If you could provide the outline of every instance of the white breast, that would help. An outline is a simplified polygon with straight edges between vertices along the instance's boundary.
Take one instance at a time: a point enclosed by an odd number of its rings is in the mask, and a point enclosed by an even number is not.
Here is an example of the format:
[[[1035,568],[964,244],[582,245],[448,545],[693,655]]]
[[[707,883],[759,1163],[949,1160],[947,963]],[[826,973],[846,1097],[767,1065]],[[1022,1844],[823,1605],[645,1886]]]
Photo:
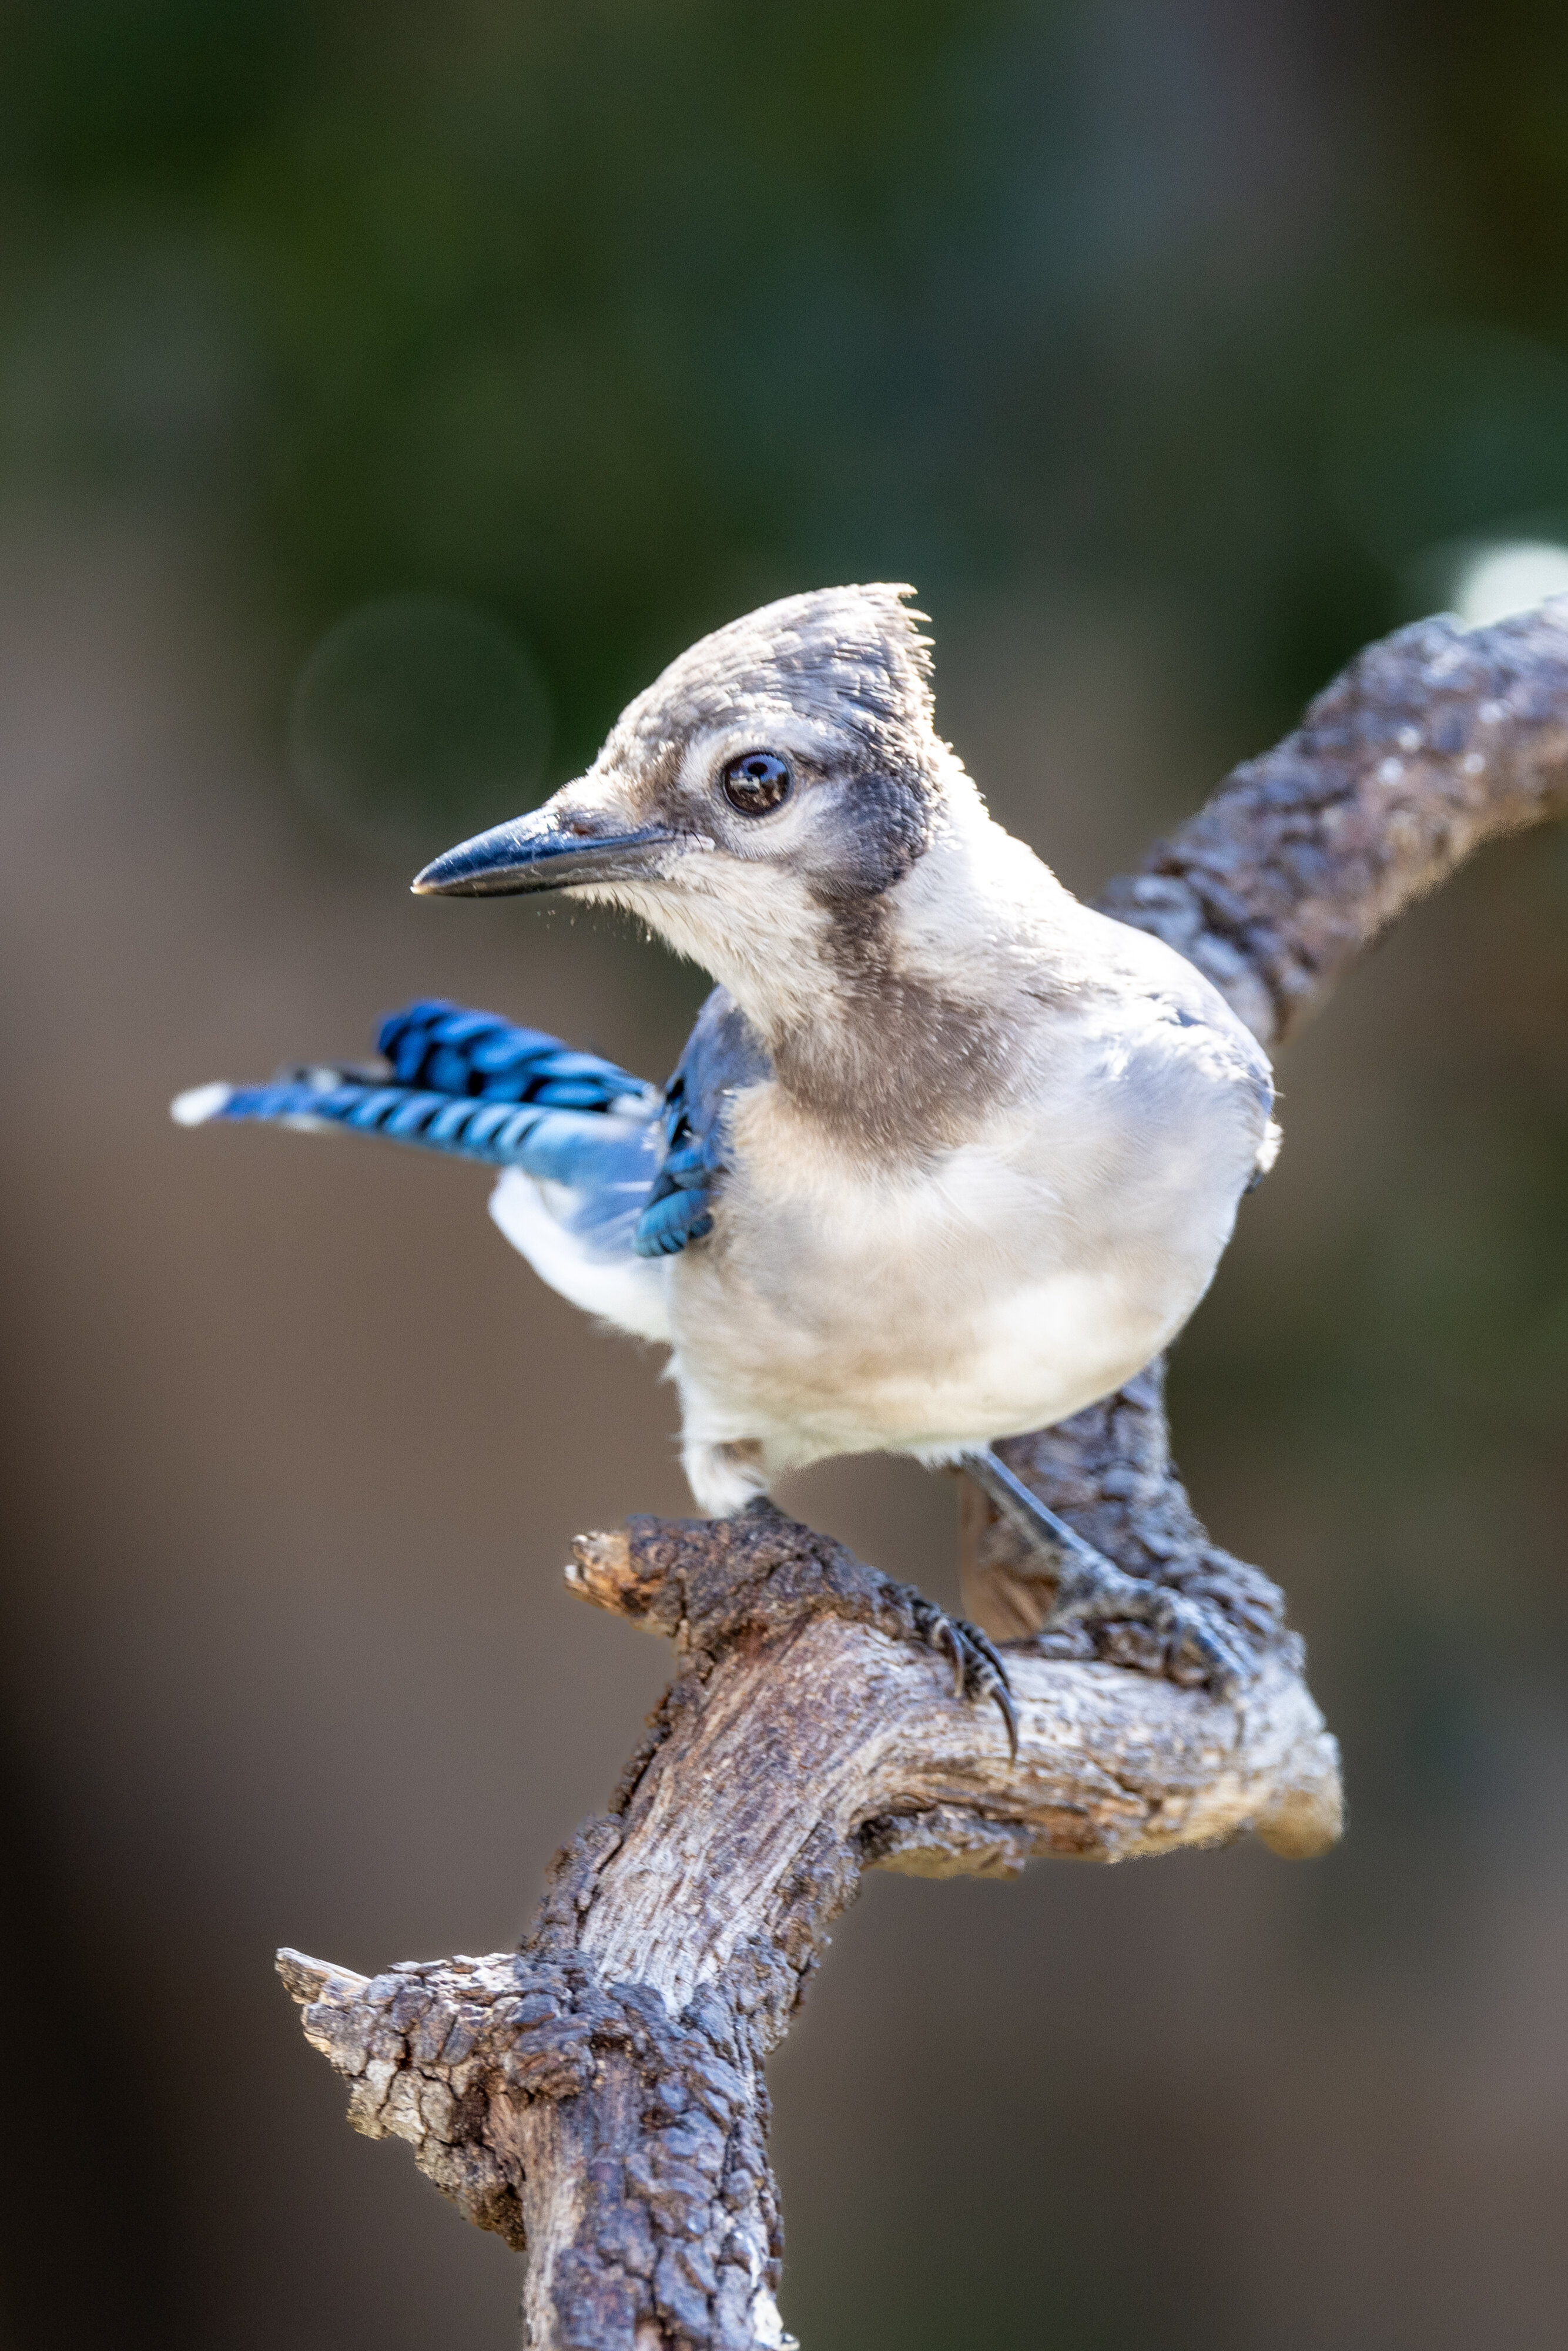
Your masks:
[[[1265,1106],[1200,1035],[1140,1018],[1058,1024],[1051,1071],[1026,1107],[998,1112],[976,1141],[901,1169],[869,1171],[833,1149],[771,1084],[742,1097],[733,1122],[733,1161],[711,1242],[675,1261],[669,1288],[674,1365],[694,1447],[754,1445],[768,1473],[837,1452],[887,1448],[946,1458],[989,1438],[1055,1422],[1122,1384],[1163,1347],[1186,1320],[1210,1280],[1264,1134]]]

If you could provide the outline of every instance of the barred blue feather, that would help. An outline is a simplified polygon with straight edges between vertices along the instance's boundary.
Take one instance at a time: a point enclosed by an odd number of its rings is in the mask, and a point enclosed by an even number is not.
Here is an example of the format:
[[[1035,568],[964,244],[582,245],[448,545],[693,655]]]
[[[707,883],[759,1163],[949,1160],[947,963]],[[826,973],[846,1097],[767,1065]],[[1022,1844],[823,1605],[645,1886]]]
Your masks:
[[[198,1088],[174,1105],[183,1122],[260,1121],[311,1130],[346,1129],[520,1172],[571,1194],[558,1220],[598,1258],[628,1252],[645,1259],[674,1255],[712,1230],[712,1196],[722,1170],[722,1102],[727,1081],[755,1070],[756,1052],[737,1035],[735,1008],[717,991],[700,1017],[679,1068],[663,1093],[601,1057],[574,1050],[554,1037],[439,999],[422,1000],[385,1019],[377,1043],[391,1068],[386,1076],[340,1067],[293,1067],[265,1086]]]
[[[637,1229],[635,1247],[641,1256],[674,1255],[713,1229],[712,1202],[724,1172],[725,1108],[735,1091],[771,1076],[773,1068],[763,1044],[728,993],[721,986],[706,999],[663,1100],[664,1154]]]
[[[427,1088],[442,1095],[467,1095],[491,1102],[534,1102],[584,1111],[608,1112],[628,1102],[645,1113],[650,1091],[643,1081],[596,1056],[575,1051],[546,1033],[518,1028],[492,1014],[471,1011],[437,998],[420,1002],[386,1018],[378,1036],[378,1049],[392,1065],[392,1074],[400,1088]]]

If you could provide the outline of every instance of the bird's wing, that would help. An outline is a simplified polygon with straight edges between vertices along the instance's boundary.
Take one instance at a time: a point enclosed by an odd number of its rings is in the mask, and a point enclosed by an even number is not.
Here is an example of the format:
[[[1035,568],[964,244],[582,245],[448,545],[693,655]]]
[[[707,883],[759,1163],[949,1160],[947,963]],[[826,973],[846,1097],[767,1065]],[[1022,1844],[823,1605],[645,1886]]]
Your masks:
[[[264,1086],[206,1085],[179,1096],[172,1112],[181,1124],[260,1120],[309,1131],[367,1133],[501,1169],[490,1206],[494,1221],[549,1285],[584,1309],[648,1338],[668,1337],[664,1287],[657,1264],[711,1229],[711,1197],[723,1171],[723,1109],[730,1093],[771,1073],[766,1050],[722,988],[706,1002],[674,1077],[663,1093],[604,1060],[571,1050],[556,1038],[441,1001],[422,1002],[388,1018],[378,1035],[384,1072],[333,1066],[291,1068]]]
[[[659,1168],[637,1222],[632,1248],[643,1257],[672,1256],[712,1229],[712,1201],[725,1168],[725,1113],[735,1092],[772,1076],[772,1064],[764,1044],[727,990],[720,986],[706,999],[674,1073],[664,1090],[662,1113],[663,1149]]]
[[[384,1074],[335,1066],[290,1068],[265,1086],[208,1085],[179,1096],[172,1111],[181,1124],[246,1120],[277,1123],[309,1131],[368,1134],[524,1174],[549,1189],[550,1214],[579,1245],[599,1257],[627,1255],[664,1153],[659,1091],[601,1058],[571,1050],[557,1039],[444,1002],[427,1000],[389,1017],[377,1041],[390,1067]]]

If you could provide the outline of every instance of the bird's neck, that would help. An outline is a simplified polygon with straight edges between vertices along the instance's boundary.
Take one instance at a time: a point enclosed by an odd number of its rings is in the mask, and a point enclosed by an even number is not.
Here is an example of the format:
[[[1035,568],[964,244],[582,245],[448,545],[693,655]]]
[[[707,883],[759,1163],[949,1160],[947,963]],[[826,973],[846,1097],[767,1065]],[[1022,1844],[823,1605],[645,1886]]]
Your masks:
[[[782,956],[757,951],[727,957],[721,977],[768,1045],[779,1086],[801,1115],[827,1132],[840,1147],[877,1156],[919,1155],[970,1137],[989,1110],[1017,1089],[1027,1056],[1027,1032],[1051,1000],[1077,903],[1031,853],[980,812],[944,832],[905,877],[879,897],[815,913],[814,935]]]

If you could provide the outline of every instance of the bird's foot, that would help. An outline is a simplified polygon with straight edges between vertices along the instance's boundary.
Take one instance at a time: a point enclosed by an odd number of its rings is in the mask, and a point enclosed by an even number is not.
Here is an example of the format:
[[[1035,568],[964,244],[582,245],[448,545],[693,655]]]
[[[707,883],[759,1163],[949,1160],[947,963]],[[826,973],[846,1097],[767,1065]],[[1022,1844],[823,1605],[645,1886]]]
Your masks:
[[[1114,1662],[1157,1673],[1180,1683],[1207,1685],[1218,1697],[1229,1697],[1252,1677],[1253,1668],[1239,1640],[1211,1609],[1160,1583],[1127,1573],[1100,1552],[1037,1498],[990,1448],[966,1458],[965,1469],[1030,1543],[1049,1560],[1056,1587],[1054,1603],[1038,1638],[1081,1630],[1094,1639],[1095,1653]]]
[[[954,1673],[953,1695],[975,1702],[993,1699],[1004,1719],[1010,1759],[1016,1761],[1019,1749],[1019,1719],[1004,1660],[987,1635],[972,1623],[948,1614],[912,1585],[894,1585],[890,1593],[909,1607],[917,1637],[934,1651],[950,1660]]]
[[[936,1653],[952,1665],[954,1698],[994,1702],[1004,1719],[1010,1759],[1018,1760],[1019,1722],[1004,1659],[984,1632],[967,1620],[949,1615],[912,1584],[895,1583],[875,1570],[862,1567],[838,1552],[838,1572],[831,1587],[835,1605],[842,1607],[846,1574],[868,1582],[867,1597],[873,1599],[873,1620]],[[790,1520],[768,1494],[758,1494],[732,1517],[715,1522],[719,1529],[743,1529],[766,1542],[774,1531],[814,1543],[822,1541]],[[605,1604],[618,1604],[575,1580],[572,1586]]]

